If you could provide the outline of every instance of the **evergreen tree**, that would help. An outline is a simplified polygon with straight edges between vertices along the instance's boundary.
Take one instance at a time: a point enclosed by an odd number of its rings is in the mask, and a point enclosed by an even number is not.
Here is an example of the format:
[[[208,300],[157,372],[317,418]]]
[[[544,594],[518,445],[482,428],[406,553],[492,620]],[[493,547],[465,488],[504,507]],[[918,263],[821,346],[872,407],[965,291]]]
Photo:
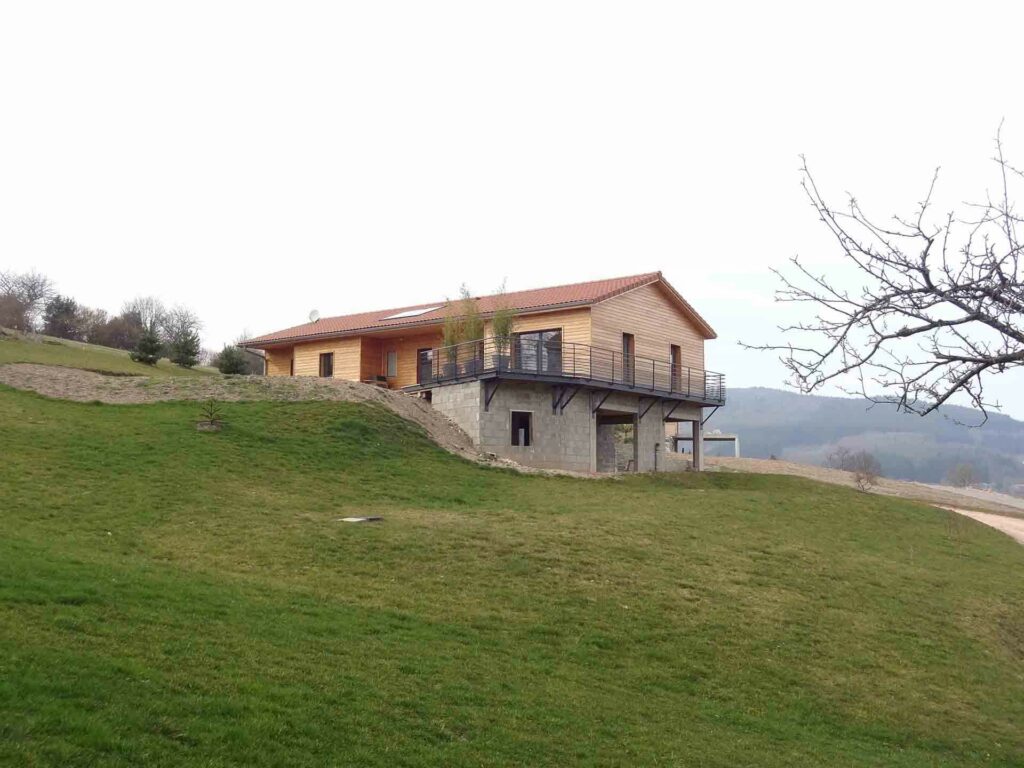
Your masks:
[[[248,367],[245,355],[238,347],[230,345],[226,345],[216,359],[214,364],[222,374],[244,374],[248,372]]]
[[[163,345],[159,334],[156,328],[152,325],[145,328],[140,336],[135,348],[130,354],[132,360],[149,365],[156,365],[161,356],[163,349]]]
[[[43,315],[43,333],[55,337],[76,340],[80,338],[79,308],[74,299],[57,294],[46,303]]]
[[[169,345],[170,359],[175,364],[188,368],[192,368],[197,364],[201,350],[201,341],[198,332],[192,329],[182,330],[174,336]]]

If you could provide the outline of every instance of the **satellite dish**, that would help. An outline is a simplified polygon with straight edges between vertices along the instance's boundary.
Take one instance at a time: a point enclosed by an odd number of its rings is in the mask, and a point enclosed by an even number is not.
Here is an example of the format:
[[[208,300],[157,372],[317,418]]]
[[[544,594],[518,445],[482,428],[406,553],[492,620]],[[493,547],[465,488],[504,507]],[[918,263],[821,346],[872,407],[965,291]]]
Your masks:
[[[309,314],[309,321],[315,323],[320,319],[320,314],[317,309],[313,309]]]

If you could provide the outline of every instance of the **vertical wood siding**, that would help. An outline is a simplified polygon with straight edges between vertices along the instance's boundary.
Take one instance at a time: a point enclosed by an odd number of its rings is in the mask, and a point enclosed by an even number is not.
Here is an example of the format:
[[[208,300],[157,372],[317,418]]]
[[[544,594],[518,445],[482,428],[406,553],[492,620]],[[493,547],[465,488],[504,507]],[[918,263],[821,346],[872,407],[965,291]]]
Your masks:
[[[359,337],[334,339],[298,344],[295,347],[295,376],[319,376],[319,354],[334,352],[334,377],[349,380],[359,380],[361,361],[361,346]]]
[[[287,348],[278,348],[265,350],[266,360],[266,376],[289,376],[290,372],[293,349],[289,347]]]
[[[680,345],[682,366],[702,370],[704,366],[704,339],[698,329],[668,297],[656,283],[638,288],[591,306],[593,346],[622,352],[622,333],[634,333],[637,356],[669,361],[671,344]]]
[[[381,340],[370,337],[361,337],[361,359],[359,380],[364,381],[371,381],[383,371],[382,364],[382,351]]]
[[[379,373],[385,373],[386,356],[388,351],[397,351],[397,376],[388,380],[389,388],[400,388],[416,384],[417,374],[417,353],[420,348],[435,348],[442,345],[442,337],[439,329],[431,332],[416,335],[380,340]]]
[[[514,320],[514,333],[544,330],[562,329],[563,343],[591,344],[591,313],[589,307],[558,311],[531,315],[516,316]],[[486,324],[486,335],[490,336],[492,332],[490,320]]]

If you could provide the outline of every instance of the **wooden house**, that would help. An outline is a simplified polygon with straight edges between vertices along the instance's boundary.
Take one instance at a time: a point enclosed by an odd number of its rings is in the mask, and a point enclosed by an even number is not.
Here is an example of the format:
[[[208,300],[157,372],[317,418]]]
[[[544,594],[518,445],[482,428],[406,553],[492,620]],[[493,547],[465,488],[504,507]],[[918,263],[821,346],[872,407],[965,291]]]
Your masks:
[[[719,408],[725,401],[724,377],[705,370],[705,341],[716,338],[713,329],[662,275],[657,272],[476,298],[472,301],[482,320],[482,338],[444,345],[445,319],[459,314],[461,305],[445,301],[320,319],[248,340],[244,346],[264,350],[268,376],[324,376],[366,382],[421,395],[460,424],[482,449],[532,466],[587,471],[611,471],[616,425],[633,425],[633,470],[665,469],[665,423],[687,421],[693,424],[694,465],[701,466],[700,434],[704,407]],[[492,319],[503,308],[513,316],[511,337],[494,337]]]

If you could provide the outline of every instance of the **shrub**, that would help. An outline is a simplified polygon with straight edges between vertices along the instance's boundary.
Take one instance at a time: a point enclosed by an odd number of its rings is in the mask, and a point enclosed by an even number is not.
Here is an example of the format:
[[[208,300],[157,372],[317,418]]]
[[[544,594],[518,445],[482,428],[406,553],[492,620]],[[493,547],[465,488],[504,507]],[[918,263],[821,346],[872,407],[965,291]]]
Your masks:
[[[499,354],[507,354],[511,346],[515,315],[505,299],[505,287],[503,283],[497,294],[498,307],[492,316],[492,334]]]
[[[851,454],[849,471],[853,472],[855,485],[862,491],[867,491],[876,486],[881,472],[880,462],[872,454],[862,450]]]
[[[460,341],[469,342],[484,339],[484,322],[479,312],[476,300],[472,296],[464,283],[460,289],[460,298],[458,311],[462,318],[462,332]]]
[[[826,465],[831,468],[849,472],[854,475],[854,482],[860,490],[866,491],[875,486],[881,473],[881,466],[878,460],[870,453],[864,450],[852,451],[844,446],[838,446],[826,456]]]
[[[974,465],[968,463],[960,463],[951,469],[947,475],[947,482],[957,487],[969,487],[981,482],[979,475]]]
[[[223,349],[214,359],[213,364],[222,374],[245,374],[249,372],[249,367],[243,351],[237,347],[232,345],[226,345]]]
[[[222,410],[221,405],[214,397],[205,401],[201,407],[201,415],[204,421],[210,424],[222,423]]]

